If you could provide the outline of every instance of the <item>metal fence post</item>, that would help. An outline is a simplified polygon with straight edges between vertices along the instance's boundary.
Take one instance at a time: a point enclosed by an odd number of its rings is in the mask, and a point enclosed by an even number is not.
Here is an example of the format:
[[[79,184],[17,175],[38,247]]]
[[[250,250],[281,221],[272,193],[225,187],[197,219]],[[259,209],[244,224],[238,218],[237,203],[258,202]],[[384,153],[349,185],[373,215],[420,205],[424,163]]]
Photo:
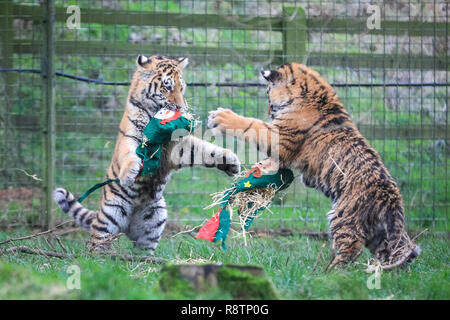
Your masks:
[[[54,85],[54,66],[53,66],[55,47],[54,34],[55,8],[54,0],[44,0],[41,5],[42,7],[42,27],[43,41],[41,61],[42,97],[41,129],[43,140],[43,153],[42,164],[44,176],[42,187],[42,200],[40,223],[43,227],[51,228],[54,224],[54,220],[52,207],[53,203],[52,194],[54,183],[55,153],[55,111],[54,98],[55,94]]]
[[[2,185],[7,186],[13,175],[10,169],[10,163],[14,163],[16,159],[14,158],[11,159],[10,155],[7,151],[11,140],[11,121],[10,117],[13,103],[14,92],[14,85],[16,77],[15,74],[7,73],[3,75],[5,81],[4,96],[1,113],[2,119],[1,127],[3,140],[2,145],[3,150],[1,159],[0,160],[0,166],[3,172],[2,177]],[[14,32],[13,27],[13,1],[10,0],[0,2],[0,48],[1,52],[0,57],[0,68],[14,68],[13,53]],[[9,154],[9,158],[6,160],[6,154]]]
[[[283,40],[283,62],[294,62],[306,64],[307,56],[307,51],[306,47],[307,41],[307,30],[306,15],[304,9],[298,6],[283,6],[283,30],[282,34]]]

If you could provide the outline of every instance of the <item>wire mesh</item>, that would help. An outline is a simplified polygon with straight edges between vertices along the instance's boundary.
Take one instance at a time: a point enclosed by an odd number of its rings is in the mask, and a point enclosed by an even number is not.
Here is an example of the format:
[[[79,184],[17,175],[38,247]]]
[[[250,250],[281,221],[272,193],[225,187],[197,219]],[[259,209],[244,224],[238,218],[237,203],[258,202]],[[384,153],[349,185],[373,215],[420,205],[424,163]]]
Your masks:
[[[100,80],[128,82],[135,68],[135,59],[138,54],[159,54],[171,57],[189,56],[191,62],[184,76],[187,82],[196,85],[187,88],[186,97],[195,114],[205,122],[208,112],[219,107],[227,107],[242,115],[266,119],[267,99],[264,86],[258,86],[260,68],[275,68],[286,62],[304,62],[333,84],[353,120],[375,148],[398,183],[404,198],[409,227],[430,227],[436,231],[448,231],[448,157],[449,153],[448,100],[448,3],[444,1],[270,1],[266,0],[212,1],[195,0],[145,1],[124,0],[80,1],[56,0],[54,71]],[[55,83],[56,127],[56,184],[79,195],[93,184],[102,180],[112,155],[119,122],[125,106],[128,87],[88,83],[57,76]],[[35,224],[42,202],[41,186],[43,178],[41,116],[43,108],[40,75],[22,72],[0,72],[0,89],[2,93],[1,143],[0,224]],[[1,68],[41,69],[42,19],[39,1],[0,0]],[[165,191],[171,220],[184,224],[191,223],[198,225],[213,212],[201,209],[212,201],[208,194],[225,189],[232,181],[214,169],[192,168],[175,172]],[[258,226],[327,229],[326,213],[331,205],[329,200],[314,190],[305,188],[297,179],[282,199],[275,200],[272,211],[256,220]],[[69,5],[80,8],[80,28],[68,29]],[[369,28],[377,7],[380,13],[380,27]],[[99,205],[93,195],[85,204],[94,210]],[[56,207],[54,213],[60,221],[64,216]]]

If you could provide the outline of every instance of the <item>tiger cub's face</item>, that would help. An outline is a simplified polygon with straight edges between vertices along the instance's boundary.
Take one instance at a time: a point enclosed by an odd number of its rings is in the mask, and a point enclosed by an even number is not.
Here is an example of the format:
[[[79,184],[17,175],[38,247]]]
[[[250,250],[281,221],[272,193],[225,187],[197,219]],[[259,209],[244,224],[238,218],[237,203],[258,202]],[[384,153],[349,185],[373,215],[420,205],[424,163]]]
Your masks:
[[[270,120],[274,120],[279,113],[284,109],[289,108],[291,102],[292,96],[292,92],[289,88],[293,81],[295,83],[295,76],[293,72],[287,72],[284,65],[276,70],[264,70],[260,72],[267,85],[267,92],[269,100],[268,112]]]
[[[154,115],[160,109],[164,107],[171,109],[184,109],[187,105],[183,96],[185,91],[186,85],[182,76],[183,69],[188,65],[188,58],[170,59],[163,56],[153,56],[149,57],[141,55],[136,59],[137,69],[133,77],[130,93],[131,98],[136,99]]]
[[[268,112],[271,120],[275,119],[278,114],[291,111],[301,108],[316,108],[324,103],[337,99],[335,92],[327,82],[321,78],[317,72],[301,64],[295,63],[288,63],[275,70],[265,70],[261,71],[261,75],[267,83],[267,92],[269,99],[269,105]]]

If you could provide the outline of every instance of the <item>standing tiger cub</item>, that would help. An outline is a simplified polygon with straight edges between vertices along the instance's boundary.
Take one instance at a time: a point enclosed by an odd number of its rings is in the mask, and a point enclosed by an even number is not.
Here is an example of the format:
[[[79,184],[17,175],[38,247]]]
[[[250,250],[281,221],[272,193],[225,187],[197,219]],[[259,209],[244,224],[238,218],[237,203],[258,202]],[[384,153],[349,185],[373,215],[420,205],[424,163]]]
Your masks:
[[[120,183],[111,183],[103,187],[99,211],[89,210],[81,205],[70,192],[62,188],[54,190],[54,197],[60,208],[74,218],[79,225],[89,230],[91,234],[90,249],[103,250],[109,247],[109,235],[124,232],[139,247],[154,251],[160,240],[167,218],[166,204],[163,195],[163,190],[171,175],[171,171],[184,167],[200,164],[206,167],[215,167],[232,176],[240,171],[240,164],[236,155],[230,151],[219,147],[190,135],[169,143],[162,148],[160,166],[153,175],[138,176],[142,160],[136,155],[136,150],[142,139],[143,131],[150,119],[162,108],[182,110],[187,107],[183,96],[186,86],[181,73],[189,61],[185,58],[174,60],[159,56],[146,57],[141,55],[137,59],[137,69],[133,77],[124,113],[121,122],[113,156],[106,175],[107,179],[120,179]]]
[[[365,244],[387,270],[413,260],[420,252],[419,247],[412,243],[405,230],[404,212],[402,196],[396,183],[383,164],[379,155],[359,132],[331,86],[316,72],[301,64],[289,63],[276,70],[260,72],[267,83],[270,124],[259,120],[240,116],[227,109],[219,109],[210,113],[207,126],[248,141],[273,158],[276,150],[280,167],[299,169],[302,174],[302,180],[306,186],[316,188],[332,200],[332,209],[328,214],[329,224],[335,255],[328,268],[354,261],[361,253]]]

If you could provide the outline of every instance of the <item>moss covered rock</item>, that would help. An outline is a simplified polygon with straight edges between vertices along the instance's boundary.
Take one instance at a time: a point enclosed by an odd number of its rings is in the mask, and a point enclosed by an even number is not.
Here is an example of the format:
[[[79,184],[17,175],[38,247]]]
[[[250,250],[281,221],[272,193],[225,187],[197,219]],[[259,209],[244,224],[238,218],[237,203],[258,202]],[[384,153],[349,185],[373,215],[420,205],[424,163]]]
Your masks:
[[[278,294],[269,279],[265,277],[264,270],[258,267],[243,267],[243,270],[238,266],[226,266],[219,268],[217,275],[219,286],[222,290],[229,292],[235,299],[257,299],[270,300],[279,299]]]
[[[192,295],[192,286],[190,282],[186,278],[181,276],[179,269],[177,265],[166,265],[163,269],[159,282],[160,288],[169,295],[170,298],[177,299],[190,298]]]
[[[204,294],[212,291],[216,292],[219,290],[235,299],[279,299],[279,296],[269,279],[266,277],[263,269],[255,266],[217,265],[166,265],[163,270],[160,280],[160,286],[162,290],[172,298],[192,298],[199,293]]]

